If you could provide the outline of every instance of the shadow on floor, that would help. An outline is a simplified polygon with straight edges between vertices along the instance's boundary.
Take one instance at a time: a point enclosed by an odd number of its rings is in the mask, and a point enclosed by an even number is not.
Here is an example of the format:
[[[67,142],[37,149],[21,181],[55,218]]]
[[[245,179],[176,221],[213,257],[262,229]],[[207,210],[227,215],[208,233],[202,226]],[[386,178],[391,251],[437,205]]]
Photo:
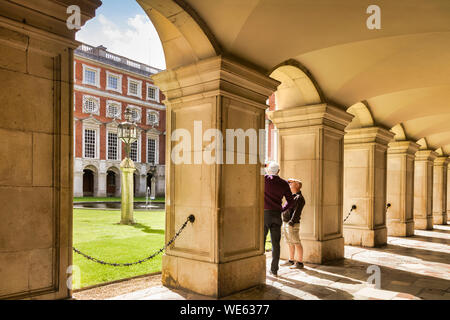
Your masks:
[[[440,278],[438,273],[433,276],[428,276],[421,274],[405,271],[383,266],[379,266],[381,271],[381,290],[386,290],[400,292],[413,295],[425,299],[435,299],[444,298],[450,289],[450,280]],[[368,267],[374,264],[348,259],[332,262],[316,268],[325,270],[332,268],[331,272],[338,275],[349,277],[366,282],[371,274],[367,273]],[[446,299],[450,299],[447,295]]]
[[[297,289],[301,292],[305,292],[311,295],[315,296],[320,299],[327,300],[331,299],[334,300],[351,300],[355,297],[348,292],[343,290],[326,286],[304,282],[284,276],[280,276],[276,278],[268,275],[268,279],[279,282],[285,287],[289,287],[295,289]],[[354,282],[355,284],[358,283],[359,285],[359,282]]]
[[[450,254],[445,252],[429,250],[422,248],[416,248],[401,246],[393,244],[387,244],[386,246],[368,249],[368,250],[382,252],[403,256],[420,259],[426,261],[446,264],[450,264]]]
[[[136,223],[132,225],[134,227],[141,230],[143,232],[151,234],[165,234],[165,230],[163,229],[153,229],[149,226],[140,223]]]
[[[450,239],[448,239],[436,237],[425,235],[415,235],[411,237],[407,237],[407,239],[409,239],[427,242],[444,244],[449,245],[450,245]],[[431,230],[428,232],[432,232]]]
[[[219,300],[303,300],[301,297],[291,294],[279,288],[275,287],[271,285],[262,285],[225,297]]]

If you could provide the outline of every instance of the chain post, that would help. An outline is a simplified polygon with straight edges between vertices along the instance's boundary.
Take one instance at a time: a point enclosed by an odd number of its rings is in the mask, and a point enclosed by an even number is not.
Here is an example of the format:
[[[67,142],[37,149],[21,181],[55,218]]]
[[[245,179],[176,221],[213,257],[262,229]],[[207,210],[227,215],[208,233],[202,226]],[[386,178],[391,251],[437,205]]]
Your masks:
[[[92,261],[103,265],[107,265],[115,267],[122,267],[127,266],[127,267],[139,264],[141,264],[154,258],[160,254],[168,248],[178,237],[188,224],[188,222],[194,223],[195,219],[195,215],[190,215],[180,228],[173,238],[158,251],[147,257],[138,261],[130,263],[112,263],[103,261],[94,257],[88,255],[73,247],[74,252],[79,254],[87,259]]]

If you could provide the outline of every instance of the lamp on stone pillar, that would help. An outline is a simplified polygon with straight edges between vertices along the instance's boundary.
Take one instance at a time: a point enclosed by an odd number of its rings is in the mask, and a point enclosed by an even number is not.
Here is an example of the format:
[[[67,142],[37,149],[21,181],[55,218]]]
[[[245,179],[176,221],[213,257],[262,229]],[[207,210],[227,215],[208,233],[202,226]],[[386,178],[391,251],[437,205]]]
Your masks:
[[[125,122],[118,125],[118,136],[120,140],[124,142],[126,155],[125,159],[121,162],[120,169],[122,174],[121,191],[121,219],[120,224],[134,224],[133,212],[134,206],[133,207],[134,197],[134,185],[133,176],[136,169],[133,161],[129,157],[131,144],[137,140],[137,127],[132,118],[132,113],[131,109],[127,107],[125,114]]]

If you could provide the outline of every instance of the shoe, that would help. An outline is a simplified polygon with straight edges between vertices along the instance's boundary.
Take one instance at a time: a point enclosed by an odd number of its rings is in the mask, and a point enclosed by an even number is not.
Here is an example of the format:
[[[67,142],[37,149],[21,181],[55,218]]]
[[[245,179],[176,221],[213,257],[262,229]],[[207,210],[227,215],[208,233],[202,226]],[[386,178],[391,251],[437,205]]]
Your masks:
[[[293,264],[292,268],[291,266],[290,269],[302,269],[304,268],[304,264],[300,262],[296,262],[294,266]]]
[[[295,264],[296,263],[292,260],[288,260],[288,261],[280,265],[283,266],[291,266]]]
[[[275,277],[278,277],[277,271],[273,272],[271,269],[270,274],[271,275]]]

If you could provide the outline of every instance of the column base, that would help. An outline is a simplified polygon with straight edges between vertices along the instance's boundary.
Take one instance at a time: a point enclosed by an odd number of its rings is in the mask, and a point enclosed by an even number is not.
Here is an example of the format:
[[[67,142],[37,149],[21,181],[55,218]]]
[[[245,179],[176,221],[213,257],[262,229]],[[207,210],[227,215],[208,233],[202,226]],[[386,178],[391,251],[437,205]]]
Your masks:
[[[447,221],[448,217],[447,218],[447,213],[441,214],[441,215],[434,213],[433,214],[433,223],[436,225],[447,225]]]
[[[387,224],[387,232],[388,236],[408,237],[414,235],[414,221],[403,222],[395,221],[389,221],[388,219]]]
[[[342,259],[344,258],[344,237],[322,241],[301,239],[303,250],[303,261],[307,263],[322,264],[326,262]],[[288,246],[282,238],[281,243],[280,258],[284,260],[289,260],[289,251]]]
[[[414,228],[417,230],[432,230],[433,228],[433,218],[431,215],[430,217],[424,218],[414,218]]]
[[[365,229],[360,229],[352,228],[344,225],[343,233],[346,245],[350,245],[366,247],[375,247],[382,246],[387,244],[387,231],[386,227],[373,230]]]
[[[162,256],[162,282],[164,286],[177,289],[182,289],[194,292],[199,294],[217,298],[225,297],[234,293],[254,287],[258,285],[265,284],[266,276],[266,255],[261,255],[219,264],[195,260],[168,255]]]

